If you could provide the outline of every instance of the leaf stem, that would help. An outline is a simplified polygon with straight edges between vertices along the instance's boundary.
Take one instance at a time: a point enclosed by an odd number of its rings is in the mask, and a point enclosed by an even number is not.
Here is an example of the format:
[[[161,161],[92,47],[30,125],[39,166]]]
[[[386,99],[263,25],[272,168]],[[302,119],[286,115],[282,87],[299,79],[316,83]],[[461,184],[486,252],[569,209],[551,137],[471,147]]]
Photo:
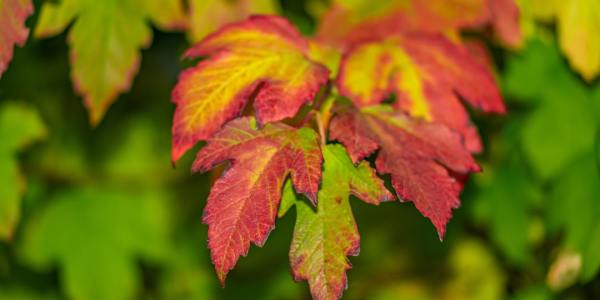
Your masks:
[[[315,114],[317,126],[318,126],[319,133],[321,137],[321,145],[325,145],[327,140],[326,137],[326,128],[328,127],[332,114],[332,110],[336,97],[330,93],[320,107],[319,111]]]
[[[317,118],[315,118],[318,129],[321,142],[322,147],[323,146],[326,144],[325,131],[324,125],[323,123],[322,116],[320,112],[316,112],[315,117]]]

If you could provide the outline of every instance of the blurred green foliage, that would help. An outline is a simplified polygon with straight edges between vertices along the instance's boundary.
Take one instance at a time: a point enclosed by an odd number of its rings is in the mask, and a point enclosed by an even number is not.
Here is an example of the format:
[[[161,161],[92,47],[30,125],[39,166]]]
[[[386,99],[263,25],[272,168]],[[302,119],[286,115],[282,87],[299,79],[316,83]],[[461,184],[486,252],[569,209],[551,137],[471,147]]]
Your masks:
[[[96,129],[90,128],[81,100],[73,93],[69,78],[66,34],[47,40],[30,40],[25,48],[17,50],[14,60],[0,82],[0,228],[7,228],[17,210],[21,216],[12,235],[0,232],[0,300],[9,299],[168,299],[309,299],[307,283],[294,283],[289,273],[288,254],[295,217],[291,212],[279,220],[264,248],[252,247],[250,256],[241,260],[230,276],[225,289],[220,288],[206,250],[206,227],[200,221],[212,174],[190,175],[188,169],[193,155],[189,154],[173,168],[170,161],[170,128],[174,107],[168,100],[179,71],[189,63],[178,59],[188,45],[184,35],[155,32],[154,45],[143,53],[141,69],[130,92],[123,94]],[[523,51],[511,53],[500,50],[494,52],[510,114],[478,121],[486,143],[486,152],[479,158],[485,171],[473,177],[462,197],[464,206],[456,211],[443,243],[439,242],[432,226],[408,204],[384,203],[377,208],[352,200],[352,207],[361,236],[361,255],[351,258],[353,269],[349,271],[349,288],[344,295],[347,299],[600,299],[600,132],[600,82],[587,83],[575,74],[558,51],[551,29],[531,40]],[[320,1],[288,1],[282,1],[283,14],[299,25],[305,34],[314,31],[315,22],[305,7],[318,11]],[[36,24],[36,15],[27,24]]]

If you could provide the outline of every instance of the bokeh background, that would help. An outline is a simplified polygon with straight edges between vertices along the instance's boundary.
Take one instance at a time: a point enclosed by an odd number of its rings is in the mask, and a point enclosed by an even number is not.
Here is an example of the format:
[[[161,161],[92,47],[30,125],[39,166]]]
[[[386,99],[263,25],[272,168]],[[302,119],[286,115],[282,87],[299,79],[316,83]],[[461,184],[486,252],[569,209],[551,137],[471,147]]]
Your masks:
[[[67,34],[43,40],[30,38],[26,46],[16,50],[13,62],[0,81],[0,202],[11,197],[21,199],[22,218],[8,239],[0,242],[0,299],[115,299],[310,299],[306,283],[292,281],[287,258],[295,217],[292,212],[278,221],[264,248],[252,247],[249,256],[241,259],[228,278],[226,288],[221,288],[212,269],[206,244],[207,227],[200,222],[203,208],[214,174],[189,174],[193,150],[174,168],[170,161],[170,132],[174,106],[170,102],[170,93],[181,70],[192,63],[179,59],[190,43],[185,33],[167,33],[155,30],[152,46],[142,52],[141,68],[129,91],[121,95],[98,126],[92,129],[80,97],[74,93],[69,75]],[[509,112],[508,116],[473,116],[485,141],[486,151],[478,157],[485,172],[472,176],[462,196],[462,206],[455,211],[444,242],[439,241],[432,225],[409,204],[385,203],[376,208],[353,200],[352,206],[362,238],[360,256],[353,257],[345,299],[600,299],[600,134],[600,80],[584,81],[569,65],[557,44],[557,31],[554,22],[524,21],[528,41],[520,50],[507,50],[488,42]],[[319,1],[283,0],[275,3],[277,12],[289,18],[306,34],[314,33],[317,17],[326,3]],[[26,21],[30,28],[36,23],[41,1],[34,1],[37,13]]]

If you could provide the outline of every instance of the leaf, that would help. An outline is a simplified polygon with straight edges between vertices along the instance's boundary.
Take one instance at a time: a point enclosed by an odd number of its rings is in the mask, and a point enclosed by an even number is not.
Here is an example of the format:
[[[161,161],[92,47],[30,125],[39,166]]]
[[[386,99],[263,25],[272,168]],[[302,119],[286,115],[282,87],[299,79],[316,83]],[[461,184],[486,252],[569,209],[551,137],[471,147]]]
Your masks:
[[[70,23],[74,23],[69,33],[68,40],[70,45],[71,69],[71,76],[76,91],[84,97],[84,102],[89,111],[91,124],[96,125],[100,121],[108,108],[116,99],[119,94],[129,89],[140,65],[140,50],[148,46],[153,33],[146,23],[152,21],[161,28],[173,28],[181,26],[183,15],[180,1],[158,0],[62,0],[58,3],[46,2],[42,8],[40,19],[34,33],[36,37],[41,38],[57,35],[64,30]]]
[[[337,76],[342,56],[341,52],[336,48],[324,42],[312,38],[309,42],[309,55],[308,55],[310,59],[327,67],[330,72],[331,77],[335,77]]]
[[[298,200],[291,203],[296,205],[297,217],[290,252],[290,262],[295,280],[308,280],[313,299],[339,299],[347,285],[346,270],[350,269],[351,265],[346,256],[351,255],[357,255],[359,251],[360,238],[348,199],[351,194],[370,204],[376,204],[393,198],[384,186],[382,180],[378,178],[367,162],[362,162],[357,168],[353,165],[351,160],[344,148],[338,145],[328,145],[323,149],[324,163],[323,182],[318,194],[319,202],[316,210],[304,201]]]
[[[592,81],[600,72],[600,3],[596,0],[574,0],[570,1],[558,1],[556,10],[557,14],[559,39],[561,48],[566,55],[572,67],[576,70],[588,81]]]
[[[206,260],[206,249],[204,245],[204,241],[200,239],[201,234],[195,234],[199,231],[193,230],[185,230],[177,229],[178,236],[172,245],[161,270],[159,287],[160,295],[159,299],[176,300],[210,300],[217,299],[214,290],[214,280],[210,273],[208,263]]]
[[[535,28],[535,19],[546,23],[555,19],[556,21],[560,47],[562,51],[566,56],[572,68],[582,75],[585,80],[589,82],[593,81],[600,73],[600,3],[596,0],[573,0],[569,1],[549,0],[520,0],[520,5],[527,14],[524,19],[527,25]]]
[[[520,53],[508,57],[507,62],[507,67],[502,79],[503,90],[507,96],[507,100],[543,103],[543,97],[561,90],[567,81],[574,81],[569,78],[569,70],[563,62],[557,48],[553,43],[537,39],[532,39]]]
[[[341,47],[346,47],[357,42],[379,40],[383,39],[390,35],[407,32],[444,33],[454,32],[463,28],[483,23],[489,17],[485,0],[458,0],[454,1],[440,0],[430,0],[426,1],[420,0],[399,0],[369,1],[365,0],[345,1],[334,1],[332,6],[324,15],[317,31],[317,38]]]
[[[30,144],[43,138],[46,136],[46,129],[37,112],[24,105],[10,102],[5,102],[0,108],[0,136],[2,139],[0,146],[0,239],[10,240],[20,217],[21,199],[25,191],[25,179],[18,166],[16,155]]]
[[[522,164],[502,162],[497,169],[486,168],[482,175],[487,178],[481,178],[475,202],[487,205],[487,220],[492,240],[509,260],[518,266],[524,266],[531,258],[532,250],[530,246],[529,229],[532,221],[530,216],[533,203],[541,197],[539,189],[526,175],[527,171]]]
[[[36,291],[30,288],[28,289],[24,287],[15,288],[13,287],[4,287],[0,289],[0,300],[57,300],[61,299],[52,293]]]
[[[328,69],[308,59],[308,44],[292,25],[283,18],[272,16],[255,16],[244,21],[228,25],[211,35],[185,53],[188,58],[203,56],[209,58],[182,73],[173,93],[173,101],[177,106],[173,123],[173,141],[172,158],[174,162],[198,141],[208,139],[228,121],[238,116],[248,101],[254,98],[254,105],[259,123],[267,123],[294,116],[302,105],[312,100],[321,87],[328,79]]]
[[[550,300],[554,299],[553,294],[547,286],[546,284],[536,284],[530,285],[530,286],[516,292],[514,296],[508,299],[515,300]]]
[[[506,94],[519,98],[523,101],[534,101],[534,110],[527,118],[521,132],[521,138],[525,154],[537,175],[546,180],[552,179],[556,177],[577,158],[593,149],[595,134],[598,122],[595,117],[593,104],[591,96],[583,84],[574,76],[570,72],[567,65],[561,59],[557,49],[551,44],[536,40],[530,44],[525,52],[508,60],[507,71],[504,76]]]
[[[475,152],[481,151],[481,144],[476,128],[471,123],[467,112],[460,102],[460,97],[473,106],[487,112],[503,113],[505,108],[493,78],[487,69],[470,56],[466,49],[452,43],[442,36],[418,34],[399,36],[381,42],[365,43],[355,46],[344,56],[336,83],[341,94],[349,98],[358,108],[379,104],[394,92],[396,96],[396,106],[407,112],[412,116],[444,124],[461,133],[469,150]]]
[[[25,44],[29,33],[29,29],[25,27],[25,21],[33,12],[33,6],[30,0],[4,0],[0,2],[0,28],[3,28],[0,31],[0,77],[7,68],[13,56],[13,48],[16,44],[21,47]]]
[[[242,20],[254,14],[275,14],[278,10],[278,5],[276,1],[272,0],[189,0],[190,12],[190,17],[189,40],[196,42],[200,40],[210,33],[214,32],[220,27],[228,23]]]
[[[490,12],[490,22],[496,34],[502,43],[512,48],[520,48],[524,41],[524,37],[520,27],[520,10],[514,0],[487,0],[487,4]]]
[[[140,191],[130,192],[105,188],[83,187],[61,191],[49,200],[47,206],[31,218],[25,229],[23,242],[19,251],[25,261],[31,266],[41,270],[47,270],[55,266],[59,267],[61,285],[70,299],[109,299],[120,300],[133,299],[142,286],[142,278],[137,259],[145,261],[156,261],[164,254],[168,235],[168,219],[166,202],[160,193],[151,190],[140,193]]]
[[[209,225],[208,240],[212,260],[222,285],[227,274],[234,266],[241,255],[246,255],[251,243],[262,246],[273,227],[281,197],[282,186],[289,173],[296,191],[304,194],[315,204],[321,176],[321,168],[322,158],[317,134],[309,128],[296,129],[278,123],[268,124],[260,130],[256,128],[256,121],[251,118],[241,118],[228,123],[222,130],[209,140],[207,145],[198,154],[192,170],[206,172],[223,161],[231,161],[231,166],[213,185],[204,211],[203,222]]]
[[[600,172],[598,163],[591,152],[574,161],[554,187],[545,206],[548,225],[551,230],[564,229],[564,238],[563,245],[568,250],[575,251],[580,254],[582,263],[581,280],[585,282],[592,279],[600,268],[600,239],[598,238],[600,230],[600,204],[597,199],[600,194]]]
[[[430,219],[437,230],[440,239],[444,236],[446,225],[451,216],[451,209],[460,206],[459,194],[463,184],[456,180],[454,174],[465,175],[475,171],[479,171],[479,167],[469,152],[461,142],[460,136],[444,126],[439,124],[415,120],[401,113],[393,112],[384,106],[376,106],[339,114],[332,120],[329,130],[330,138],[339,141],[346,146],[354,162],[358,162],[378,150],[376,165],[378,173],[391,175],[392,185],[401,201],[411,201],[424,216]]]
[[[506,299],[505,292],[505,288],[507,279],[500,264],[496,259],[493,252],[488,249],[486,245],[475,239],[463,240],[454,247],[448,259],[450,271],[452,276],[445,285],[439,298],[450,299],[458,299],[473,300],[486,299],[495,300]]]
[[[293,187],[292,181],[289,178],[285,183],[282,192],[281,201],[278,212],[278,217],[281,218],[286,215],[288,211],[292,208],[297,200]]]
[[[186,15],[184,9],[184,7],[181,0],[145,0],[141,2],[147,12],[147,15],[155,25],[157,27],[163,30],[172,30],[183,29],[187,27]]]
[[[127,120],[121,128],[116,128],[112,131],[107,131],[106,137],[98,138],[98,145],[111,145],[111,150],[106,159],[101,161],[97,156],[95,162],[102,161],[103,176],[116,184],[124,184],[128,186],[138,186],[142,188],[155,187],[172,181],[176,176],[171,166],[163,159],[169,155],[170,145],[168,141],[168,128],[162,128],[148,117],[139,117]]]

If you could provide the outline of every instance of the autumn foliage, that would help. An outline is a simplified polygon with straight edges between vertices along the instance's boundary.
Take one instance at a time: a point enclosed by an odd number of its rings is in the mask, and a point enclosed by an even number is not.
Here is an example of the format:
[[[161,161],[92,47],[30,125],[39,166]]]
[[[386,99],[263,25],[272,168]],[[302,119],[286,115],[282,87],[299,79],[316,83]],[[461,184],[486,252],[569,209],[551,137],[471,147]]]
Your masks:
[[[522,48],[535,20],[557,21],[558,42],[569,63],[587,83],[595,80],[600,71],[600,6],[592,0],[566,1],[514,0],[331,0],[326,9],[316,12],[318,19],[314,35],[304,35],[289,19],[274,15],[277,6],[272,1],[64,0],[44,2],[31,35],[43,39],[67,32],[71,79],[74,91],[82,97],[92,126],[98,125],[119,95],[129,90],[140,67],[142,50],[151,45],[153,28],[166,31],[186,30],[191,47],[182,55],[192,66],[181,71],[170,96],[175,108],[172,124],[171,163],[181,169],[180,160],[192,149],[198,149],[191,170],[196,173],[215,172],[201,221],[208,225],[208,246],[218,279],[225,286],[226,277],[242,256],[248,255],[252,245],[263,247],[277,220],[294,208],[296,221],[288,257],[294,279],[307,281],[314,299],[339,299],[347,286],[347,272],[352,266],[348,257],[360,253],[360,234],[350,205],[354,198],[374,206],[384,202],[410,202],[433,226],[432,239],[443,240],[454,210],[461,205],[460,195],[472,174],[483,171],[475,156],[487,150],[470,115],[506,114],[489,45],[515,51]],[[21,171],[12,157],[26,145],[47,135],[38,117],[19,106],[7,106],[0,111],[0,133],[17,132],[19,139],[6,139],[0,149],[10,160],[11,186],[20,186],[9,194],[10,205],[0,213],[0,239],[11,239],[20,215]],[[0,0],[0,76],[9,66],[15,46],[23,47],[30,33],[24,22],[34,11],[30,0]],[[562,167],[539,163],[536,171],[549,179]],[[85,189],[79,194],[102,208],[102,197]],[[134,245],[119,253],[153,252],[148,245]],[[518,79],[508,80],[507,89],[518,94],[524,89]],[[538,86],[536,91],[522,94],[526,97],[551,97]],[[13,125],[24,119],[35,125],[21,132]],[[533,146],[524,150],[534,161],[543,154]],[[70,249],[60,249],[59,259],[68,260]],[[570,120],[585,122],[584,112]],[[504,188],[490,186],[504,196]],[[151,219],[140,213],[141,223]],[[591,148],[587,138],[581,148]],[[47,223],[62,222],[58,216]],[[523,61],[535,61],[535,54]],[[512,62],[510,70],[520,68]],[[593,267],[586,276],[595,275]],[[67,222],[79,223],[78,217]],[[597,189],[592,181],[589,190]]]
[[[335,5],[327,14],[316,38],[302,36],[294,26],[279,16],[255,16],[225,26],[203,39],[186,52],[186,58],[202,58],[198,64],[182,72],[173,93],[173,102],[178,106],[174,116],[172,157],[175,162],[188,150],[200,141],[208,142],[197,154],[193,170],[206,172],[221,162],[229,161],[229,167],[213,185],[202,220],[209,226],[208,243],[218,276],[222,283],[239,258],[248,254],[251,243],[262,247],[275,224],[278,208],[296,206],[298,218],[289,257],[294,277],[308,280],[315,299],[339,298],[346,284],[345,271],[351,266],[346,256],[358,254],[360,240],[348,201],[351,194],[368,203],[377,205],[381,201],[409,201],[432,222],[442,240],[453,209],[460,206],[459,196],[468,174],[481,170],[472,155],[482,150],[481,141],[463,103],[487,113],[504,113],[505,109],[490,66],[485,64],[485,52],[471,52],[467,42],[458,37],[458,30],[465,26],[515,22],[518,18],[494,19],[495,0],[475,4],[472,20],[463,20],[463,12],[454,12],[441,1],[417,2],[385,10],[386,15],[357,20],[356,24],[339,18],[356,12]],[[390,175],[394,195],[390,193],[377,175]],[[289,179],[288,199],[282,200],[282,190]],[[519,37],[509,36],[511,43]]]

